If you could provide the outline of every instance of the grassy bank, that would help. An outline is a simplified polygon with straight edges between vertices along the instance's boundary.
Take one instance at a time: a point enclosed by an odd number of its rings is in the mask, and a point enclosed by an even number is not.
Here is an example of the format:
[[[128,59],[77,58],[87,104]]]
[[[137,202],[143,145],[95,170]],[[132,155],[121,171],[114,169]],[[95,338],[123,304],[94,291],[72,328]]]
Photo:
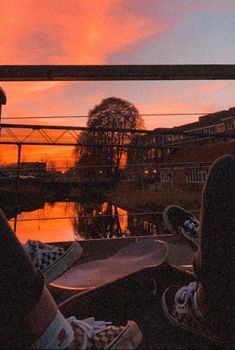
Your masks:
[[[133,210],[148,210],[161,211],[167,206],[172,204],[181,206],[189,210],[198,210],[200,207],[201,191],[199,190],[174,189],[168,189],[170,190],[162,189],[154,190],[150,191],[138,189],[134,189],[127,185],[120,184],[115,188],[106,193],[108,199],[120,207],[124,209]]]

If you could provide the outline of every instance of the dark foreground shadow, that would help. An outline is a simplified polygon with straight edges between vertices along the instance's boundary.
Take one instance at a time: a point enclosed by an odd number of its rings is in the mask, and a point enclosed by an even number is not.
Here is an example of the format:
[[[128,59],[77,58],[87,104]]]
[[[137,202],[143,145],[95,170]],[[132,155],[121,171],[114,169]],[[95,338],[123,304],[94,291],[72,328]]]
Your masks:
[[[122,281],[87,292],[72,297],[60,305],[60,309],[66,316],[73,315],[80,319],[93,316],[97,319],[111,321],[117,324],[125,324],[127,320],[133,319],[137,322],[144,335],[144,340],[140,347],[142,349],[229,349],[234,348],[234,344],[222,344],[215,343],[172,326],[165,317],[161,304],[161,297],[164,290],[170,284],[184,284],[189,282],[189,277],[181,274],[170,269],[165,265],[151,272],[137,274],[130,278],[123,279]]]

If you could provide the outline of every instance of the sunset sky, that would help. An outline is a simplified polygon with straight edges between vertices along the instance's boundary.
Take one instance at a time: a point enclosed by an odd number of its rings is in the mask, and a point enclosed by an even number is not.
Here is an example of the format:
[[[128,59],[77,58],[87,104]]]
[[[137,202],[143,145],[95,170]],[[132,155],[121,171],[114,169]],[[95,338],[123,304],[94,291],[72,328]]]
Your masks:
[[[53,0],[1,0],[0,15],[0,64],[214,64],[235,64],[235,0],[229,0]],[[7,96],[7,105],[2,108],[2,117],[39,116],[87,115],[89,110],[104,98],[112,96],[126,99],[135,104],[140,113],[191,113],[196,112],[205,113],[235,107],[235,87],[233,81],[169,81],[135,82],[21,82],[17,83],[5,82],[0,83]],[[54,160],[61,166],[71,154],[71,149],[64,154],[64,149],[42,149],[24,147],[22,156],[24,161],[33,160]],[[197,120],[195,116],[165,117],[145,117],[146,129],[173,126]],[[21,120],[5,119],[4,122],[15,123],[66,125],[86,126],[86,118],[31,119]],[[11,162],[16,160],[16,149],[0,146],[0,162]]]

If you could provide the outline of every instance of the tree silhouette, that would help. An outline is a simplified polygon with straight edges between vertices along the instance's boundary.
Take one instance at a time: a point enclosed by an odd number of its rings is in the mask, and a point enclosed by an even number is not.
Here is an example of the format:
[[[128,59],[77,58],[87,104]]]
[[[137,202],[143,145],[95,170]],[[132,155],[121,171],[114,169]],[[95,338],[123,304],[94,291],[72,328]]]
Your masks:
[[[131,103],[122,99],[114,97],[110,97],[105,99],[99,104],[89,111],[87,127],[101,129],[96,132],[89,131],[82,132],[79,136],[78,142],[91,145],[93,146],[87,147],[83,146],[76,149],[77,164],[77,168],[92,165],[100,165],[102,168],[97,167],[98,172],[106,175],[107,176],[115,176],[119,175],[120,164],[126,152],[126,145],[130,142],[132,134],[130,132],[123,130],[115,131],[115,129],[134,129],[143,128],[144,123],[136,107]],[[102,128],[111,128],[111,131],[103,131]],[[94,147],[93,145],[103,145],[99,147]]]
[[[77,212],[77,218],[72,221],[74,231],[76,235],[85,239],[108,238],[118,237],[122,237],[122,234],[117,207],[109,202],[104,202],[100,203],[95,203],[85,204],[79,203],[75,203],[75,209]]]

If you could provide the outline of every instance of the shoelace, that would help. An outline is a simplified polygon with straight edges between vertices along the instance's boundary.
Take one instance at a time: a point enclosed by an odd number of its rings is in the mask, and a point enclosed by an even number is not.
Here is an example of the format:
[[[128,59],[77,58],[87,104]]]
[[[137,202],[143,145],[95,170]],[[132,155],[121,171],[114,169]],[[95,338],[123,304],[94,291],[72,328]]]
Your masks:
[[[198,220],[194,219],[189,219],[185,221],[183,225],[184,229],[189,230],[190,233],[193,234],[194,238],[196,239],[198,238],[198,234],[199,224]]]
[[[112,322],[98,321],[95,320],[93,316],[87,319],[83,320],[77,320],[76,317],[72,316],[67,319],[73,327],[77,326],[81,329],[82,329],[84,333],[84,337],[83,344],[81,344],[81,349],[89,349],[92,344],[91,345],[90,339],[99,333],[105,330],[106,330],[107,326],[112,324]]]
[[[188,312],[186,311],[190,309],[190,305],[193,305],[193,301],[195,292],[197,287],[197,283],[195,282],[191,282],[189,285],[181,287],[176,293],[175,296],[176,311],[179,313],[183,313]]]

